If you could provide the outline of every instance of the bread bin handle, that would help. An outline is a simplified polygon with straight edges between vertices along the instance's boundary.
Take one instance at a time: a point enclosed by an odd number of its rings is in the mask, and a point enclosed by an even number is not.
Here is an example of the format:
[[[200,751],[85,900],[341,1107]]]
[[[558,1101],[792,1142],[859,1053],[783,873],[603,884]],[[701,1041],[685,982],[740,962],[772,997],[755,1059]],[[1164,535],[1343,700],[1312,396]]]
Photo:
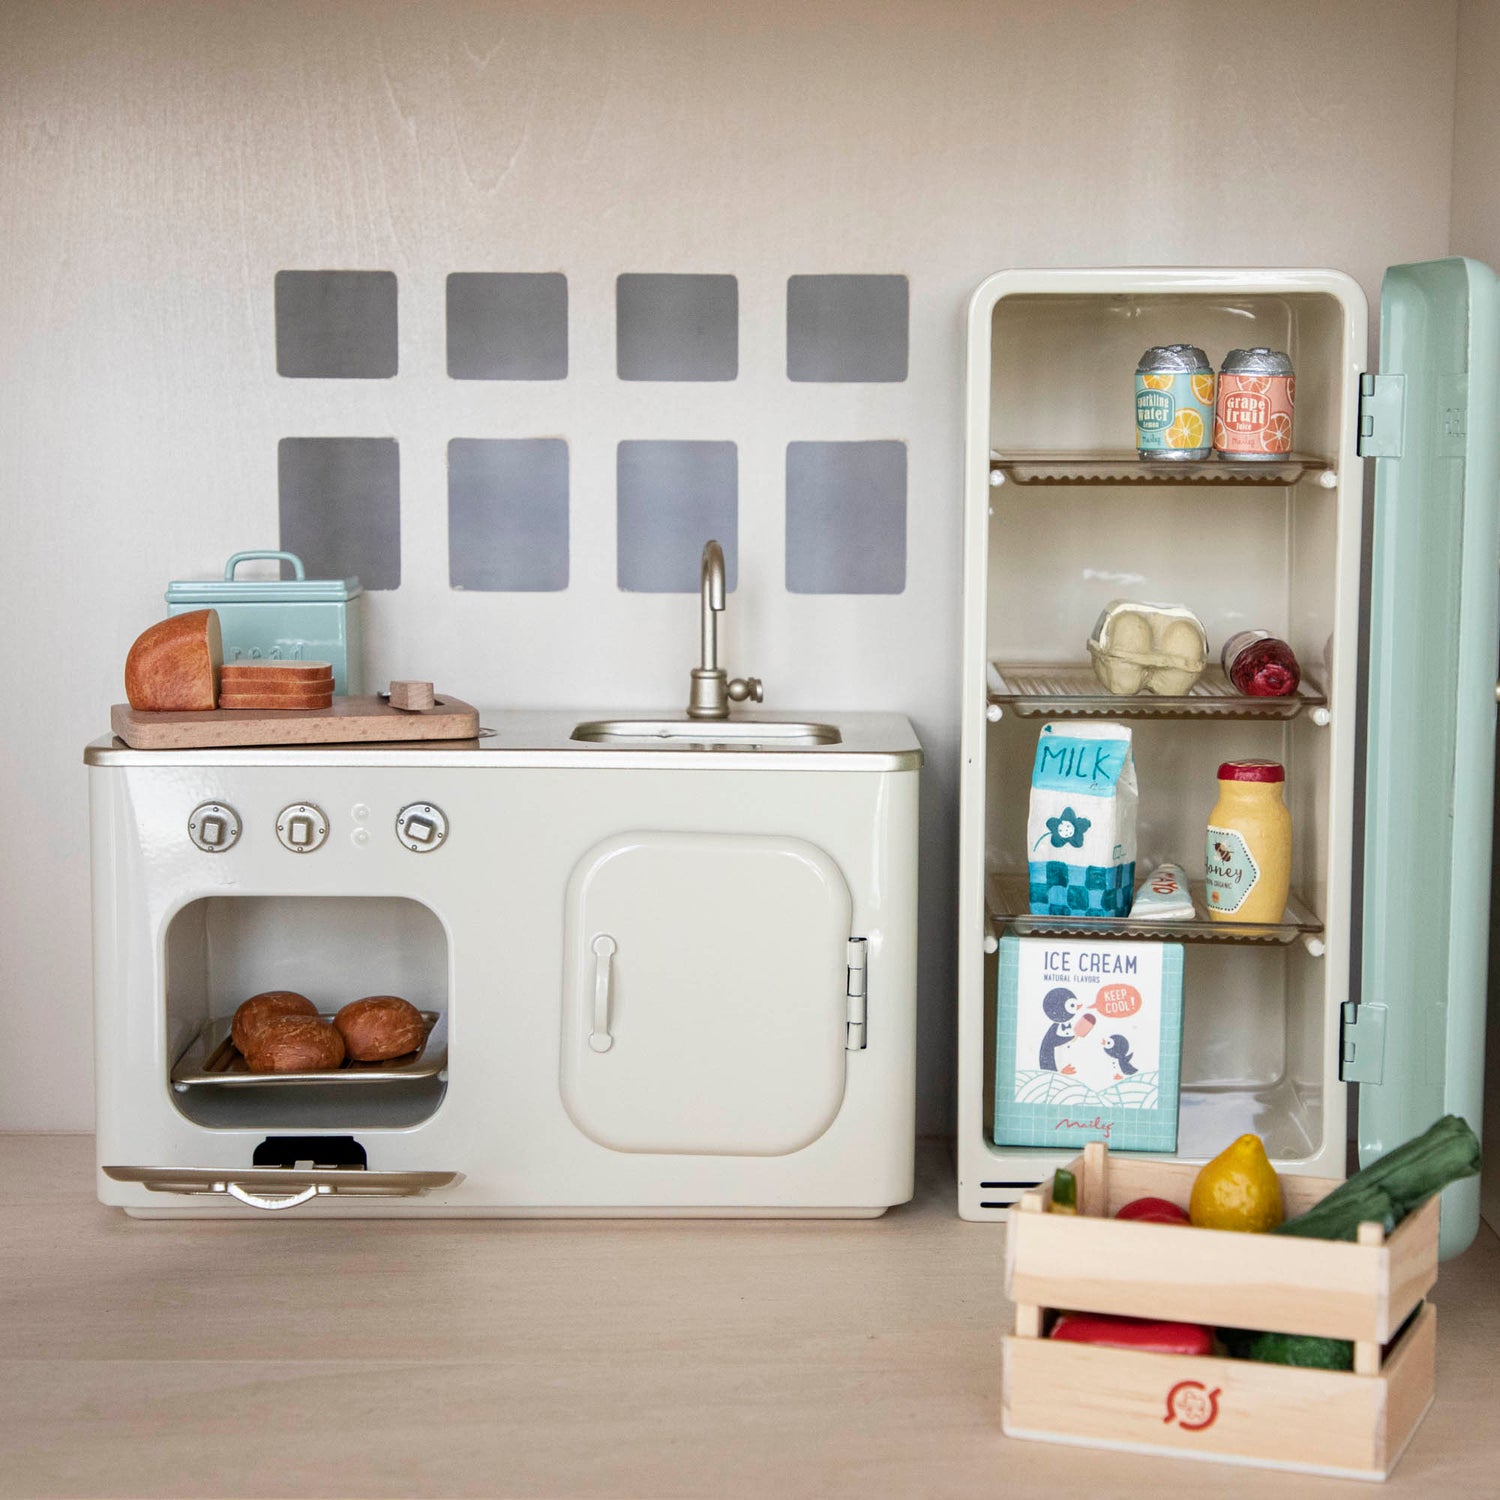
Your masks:
[[[317,1196],[333,1193],[331,1185],[319,1183],[310,1184],[298,1193],[273,1197],[250,1192],[233,1181],[225,1183],[223,1190],[231,1197],[250,1207],[271,1211],[281,1210],[297,1206]]]
[[[235,571],[241,562],[255,560],[274,560],[290,562],[294,570],[295,579],[299,581],[306,579],[304,563],[299,556],[288,551],[266,550],[249,550],[235,553],[227,561],[224,574],[225,582],[233,581]]]

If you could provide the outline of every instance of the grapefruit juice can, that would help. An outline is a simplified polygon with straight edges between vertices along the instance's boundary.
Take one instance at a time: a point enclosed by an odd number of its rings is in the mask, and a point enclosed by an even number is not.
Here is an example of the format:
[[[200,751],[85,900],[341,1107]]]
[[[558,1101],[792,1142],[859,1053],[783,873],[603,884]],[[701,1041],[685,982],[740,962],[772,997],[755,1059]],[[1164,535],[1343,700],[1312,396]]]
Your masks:
[[[1292,362],[1284,352],[1257,347],[1231,350],[1224,360],[1218,382],[1216,411],[1213,429],[1213,446],[1221,457],[1244,461],[1272,461],[1291,452],[1295,386]]]
[[[1208,459],[1211,455],[1210,436],[1214,416],[1215,382],[1211,364],[1202,350],[1187,343],[1148,349],[1137,366],[1135,388],[1137,451],[1142,459],[1189,461]]]

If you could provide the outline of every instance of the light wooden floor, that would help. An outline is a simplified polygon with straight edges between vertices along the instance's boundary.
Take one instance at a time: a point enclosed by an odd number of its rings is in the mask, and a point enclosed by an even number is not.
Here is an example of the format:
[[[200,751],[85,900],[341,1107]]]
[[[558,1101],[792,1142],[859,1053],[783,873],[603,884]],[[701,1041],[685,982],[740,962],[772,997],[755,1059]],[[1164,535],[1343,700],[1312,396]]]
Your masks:
[[[87,1138],[0,1136],[0,1494],[7,1496],[715,1496],[785,1497],[1186,1495],[1307,1497],[1372,1493],[1367,1485],[1008,1442],[999,1433],[1002,1229],[956,1219],[950,1154],[940,1143],[923,1147],[917,1203],[873,1222],[773,1222],[134,1222],[95,1203]],[[1500,1495],[1500,1242],[1486,1229],[1478,1246],[1442,1272],[1438,1401],[1386,1491],[1427,1497]]]

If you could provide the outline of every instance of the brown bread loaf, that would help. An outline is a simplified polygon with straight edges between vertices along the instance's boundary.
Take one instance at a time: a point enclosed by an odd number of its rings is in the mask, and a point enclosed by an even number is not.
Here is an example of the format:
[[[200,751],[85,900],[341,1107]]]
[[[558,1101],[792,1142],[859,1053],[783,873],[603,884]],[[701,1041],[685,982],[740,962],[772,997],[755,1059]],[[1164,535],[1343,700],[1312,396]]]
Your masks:
[[[217,611],[199,610],[166,618],[144,631],[130,648],[125,665],[125,690],[130,706],[137,711],[211,711],[216,705],[223,650]]]

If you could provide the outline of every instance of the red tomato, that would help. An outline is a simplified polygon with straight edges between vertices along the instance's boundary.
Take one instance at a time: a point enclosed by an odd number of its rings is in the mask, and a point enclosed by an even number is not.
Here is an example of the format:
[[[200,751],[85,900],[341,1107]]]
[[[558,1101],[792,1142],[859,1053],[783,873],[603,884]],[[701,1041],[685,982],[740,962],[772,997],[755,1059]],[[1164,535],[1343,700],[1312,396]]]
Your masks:
[[[1116,1219],[1185,1225],[1191,1221],[1187,1212],[1169,1201],[1158,1197],[1142,1197],[1127,1203],[1115,1215]]]

